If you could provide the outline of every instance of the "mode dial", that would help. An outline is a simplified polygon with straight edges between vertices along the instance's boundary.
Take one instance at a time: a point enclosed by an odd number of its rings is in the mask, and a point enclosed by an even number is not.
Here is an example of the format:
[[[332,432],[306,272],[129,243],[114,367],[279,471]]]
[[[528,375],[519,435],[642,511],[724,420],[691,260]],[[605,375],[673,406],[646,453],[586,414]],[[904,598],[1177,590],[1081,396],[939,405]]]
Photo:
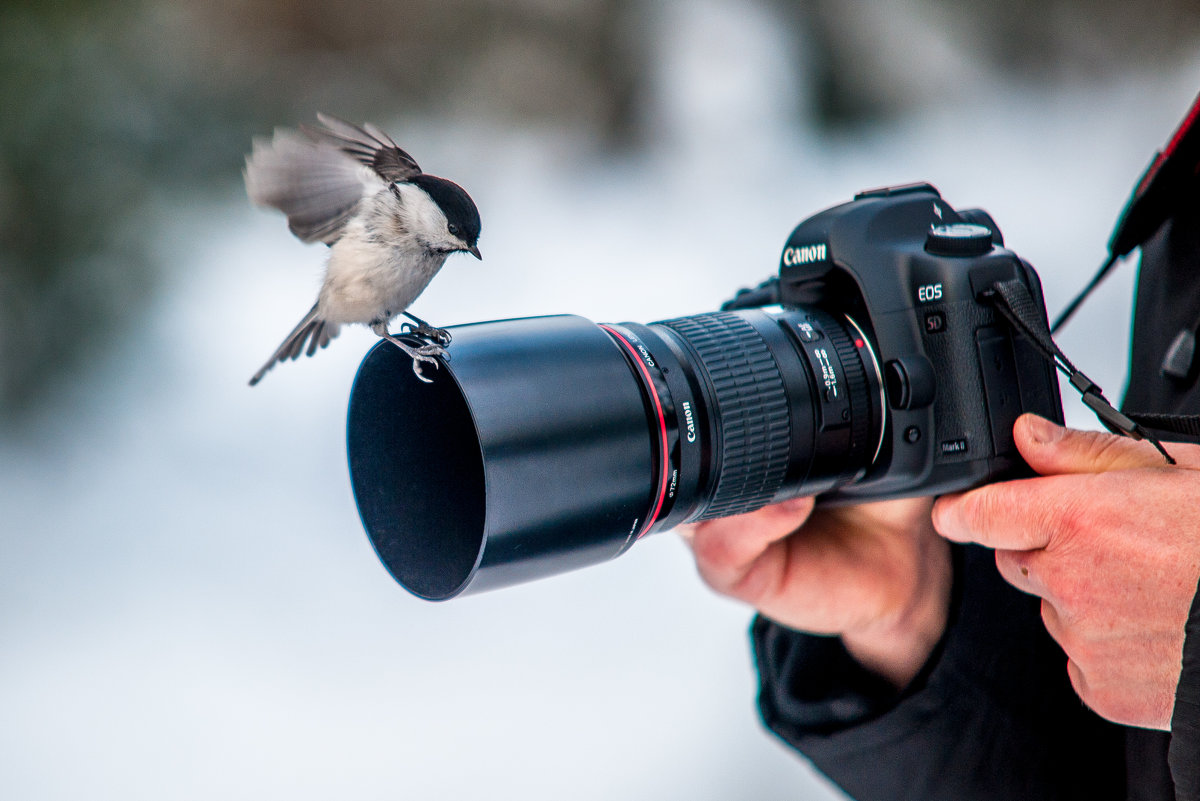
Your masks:
[[[934,226],[928,233],[924,250],[935,255],[953,257],[969,257],[987,254],[992,248],[992,231],[985,226],[966,223],[956,223]]]

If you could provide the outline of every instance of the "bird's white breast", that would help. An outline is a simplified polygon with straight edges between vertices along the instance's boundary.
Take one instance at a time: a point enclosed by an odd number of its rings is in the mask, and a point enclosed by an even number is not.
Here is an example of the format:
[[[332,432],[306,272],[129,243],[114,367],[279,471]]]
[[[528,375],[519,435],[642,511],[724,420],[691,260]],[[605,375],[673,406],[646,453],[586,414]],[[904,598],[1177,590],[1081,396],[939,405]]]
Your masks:
[[[395,203],[389,203],[390,191],[386,190],[372,197],[364,199],[360,213],[348,222],[341,237],[331,248],[325,281],[319,297],[319,315],[327,321],[337,323],[368,323],[393,317],[406,309],[425,288],[444,263],[447,254],[430,252],[420,238],[409,229],[407,216]]]

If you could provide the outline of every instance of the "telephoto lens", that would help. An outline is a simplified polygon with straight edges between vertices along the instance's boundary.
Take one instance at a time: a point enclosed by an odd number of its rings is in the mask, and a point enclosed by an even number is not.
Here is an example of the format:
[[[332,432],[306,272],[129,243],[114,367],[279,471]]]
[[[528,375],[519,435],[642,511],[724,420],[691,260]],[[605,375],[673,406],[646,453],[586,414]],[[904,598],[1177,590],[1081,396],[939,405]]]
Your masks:
[[[641,537],[682,523],[745,513],[784,499],[824,492],[862,479],[879,457],[887,424],[880,365],[868,331],[849,317],[813,307],[773,307],[704,314],[648,324],[595,324],[579,316],[561,315],[454,326],[451,356],[425,385],[413,374],[411,358],[386,341],[367,354],[354,381],[348,413],[348,452],[352,486],[364,528],[384,565],[401,585],[420,598],[435,600],[506,586],[602,562],[620,555]]]

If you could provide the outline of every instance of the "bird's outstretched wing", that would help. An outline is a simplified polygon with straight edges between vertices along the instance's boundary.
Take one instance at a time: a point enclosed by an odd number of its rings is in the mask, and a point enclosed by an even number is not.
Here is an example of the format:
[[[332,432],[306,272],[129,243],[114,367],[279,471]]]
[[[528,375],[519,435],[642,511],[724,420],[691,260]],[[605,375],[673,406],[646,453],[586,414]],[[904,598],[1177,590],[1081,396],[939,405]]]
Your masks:
[[[389,183],[408,180],[422,172],[415,160],[403,150],[384,132],[370,123],[365,123],[361,127],[329,115],[318,113],[318,118],[325,128],[301,125],[302,130],[317,140],[328,141],[364,165],[374,170],[384,181]]]
[[[251,154],[247,157],[244,175],[248,196],[257,204],[274,207],[287,215],[290,230],[302,241],[333,243],[338,239],[347,220],[354,215],[364,194],[381,190],[384,184],[376,175],[364,169],[356,160],[328,142],[287,129],[277,129],[272,140],[256,139]]]

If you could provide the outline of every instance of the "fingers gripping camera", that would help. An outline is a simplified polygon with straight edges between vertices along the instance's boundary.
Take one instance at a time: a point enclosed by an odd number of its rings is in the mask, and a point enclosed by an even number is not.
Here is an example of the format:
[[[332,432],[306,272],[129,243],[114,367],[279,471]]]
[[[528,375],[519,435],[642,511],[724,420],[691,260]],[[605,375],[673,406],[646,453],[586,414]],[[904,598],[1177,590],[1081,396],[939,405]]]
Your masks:
[[[1005,248],[995,223],[982,211],[954,211],[930,185],[873,190],[801,222],[784,247],[778,278],[730,303],[734,309],[642,325],[629,323],[599,325],[568,315],[455,326],[452,358],[430,386],[418,383],[393,348],[376,347],[366,356],[352,389],[348,423],[349,465],[360,516],[377,553],[394,577],[415,595],[435,601],[611,560],[643,536],[687,522],[748,512],[770,503],[810,494],[832,504],[944,493],[1011,475],[1024,468],[1011,438],[1012,423],[1025,410],[1061,421],[1057,380],[1034,346],[1015,332],[987,298],[989,288],[1001,281],[1020,281],[1045,317],[1038,278],[1031,267]]]

